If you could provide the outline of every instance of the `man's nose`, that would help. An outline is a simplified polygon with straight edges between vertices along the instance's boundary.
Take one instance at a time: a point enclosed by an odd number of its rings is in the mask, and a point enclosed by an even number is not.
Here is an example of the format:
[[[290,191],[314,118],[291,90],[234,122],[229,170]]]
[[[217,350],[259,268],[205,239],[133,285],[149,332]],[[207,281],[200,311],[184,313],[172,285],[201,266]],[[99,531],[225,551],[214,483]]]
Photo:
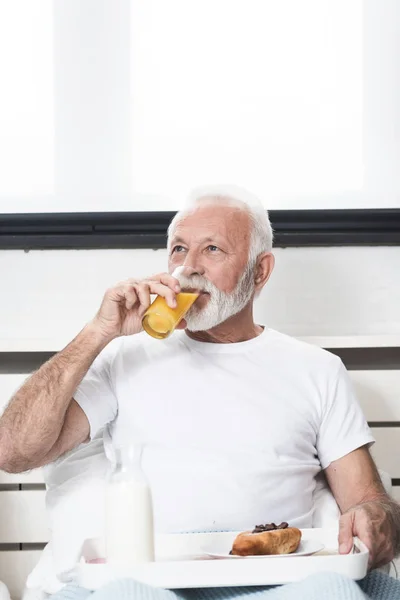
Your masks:
[[[205,272],[205,269],[202,263],[202,258],[201,253],[198,248],[189,248],[184,257],[184,260],[180,267],[180,272],[184,275],[188,277],[195,275],[199,275],[204,276]]]
[[[204,274],[204,269],[201,265],[201,264],[190,260],[190,257],[186,257],[186,259],[184,263],[181,268],[182,269],[181,273],[187,277],[190,277],[195,275],[199,275],[203,276]]]

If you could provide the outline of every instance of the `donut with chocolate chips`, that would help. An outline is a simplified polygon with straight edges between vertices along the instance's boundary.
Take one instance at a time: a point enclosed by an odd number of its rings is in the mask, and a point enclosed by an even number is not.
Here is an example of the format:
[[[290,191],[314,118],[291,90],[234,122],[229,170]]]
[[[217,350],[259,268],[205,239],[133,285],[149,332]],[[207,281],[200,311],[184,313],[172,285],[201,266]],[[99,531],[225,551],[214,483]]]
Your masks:
[[[296,551],[301,541],[301,531],[297,528],[288,526],[288,523],[282,522],[279,526],[274,523],[262,525],[256,525],[253,530],[241,533],[235,538],[230,554],[240,556],[262,555],[289,554]]]

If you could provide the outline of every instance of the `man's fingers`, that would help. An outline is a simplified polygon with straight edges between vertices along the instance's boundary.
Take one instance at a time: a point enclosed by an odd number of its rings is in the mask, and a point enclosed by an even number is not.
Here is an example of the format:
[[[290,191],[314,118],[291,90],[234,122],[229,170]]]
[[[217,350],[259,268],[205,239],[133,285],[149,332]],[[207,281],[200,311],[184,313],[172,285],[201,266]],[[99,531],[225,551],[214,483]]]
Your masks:
[[[136,290],[133,286],[126,286],[122,289],[122,293],[124,297],[126,310],[129,310],[133,308],[133,307],[137,302],[138,298],[138,294]]]
[[[386,539],[379,531],[379,529],[372,529],[371,524],[374,520],[375,514],[370,512],[368,505],[364,505],[364,507],[360,507],[355,511],[354,528],[354,534],[365,544],[369,551],[369,556],[368,567],[371,568],[375,565],[380,550],[386,546]]]
[[[176,293],[179,293],[181,290],[179,282],[176,278],[171,275],[167,273],[161,273],[149,278],[149,280],[157,282],[159,281],[159,282],[168,287]]]
[[[154,279],[148,279],[141,281],[133,279],[129,279],[121,283],[112,290],[121,300],[125,299],[125,305],[127,310],[132,309],[139,300],[140,305],[140,310],[144,312],[151,303],[150,294],[154,294],[164,297],[168,305],[172,308],[176,308],[176,294],[180,292],[180,288],[178,280],[166,273],[154,275]]]
[[[351,550],[353,546],[353,513],[346,513],[341,516],[339,523],[339,536],[338,540],[339,544],[339,554],[348,554]]]
[[[116,287],[134,286],[136,289],[138,285],[146,284],[151,285],[160,284],[165,287],[169,288],[174,295],[181,292],[181,288],[179,282],[176,278],[171,275],[167,273],[160,273],[147,278],[143,280],[140,280],[131,278],[121,282]],[[165,293],[161,295],[165,297]],[[152,292],[153,293],[159,293],[157,292]]]
[[[176,293],[169,287],[155,281],[147,281],[151,294],[156,294],[165,298],[168,305],[172,308],[176,308]]]
[[[136,292],[138,296],[140,304],[140,311],[143,315],[145,311],[146,311],[149,306],[151,302],[150,295],[150,289],[148,284],[146,283],[141,283],[136,286]]]

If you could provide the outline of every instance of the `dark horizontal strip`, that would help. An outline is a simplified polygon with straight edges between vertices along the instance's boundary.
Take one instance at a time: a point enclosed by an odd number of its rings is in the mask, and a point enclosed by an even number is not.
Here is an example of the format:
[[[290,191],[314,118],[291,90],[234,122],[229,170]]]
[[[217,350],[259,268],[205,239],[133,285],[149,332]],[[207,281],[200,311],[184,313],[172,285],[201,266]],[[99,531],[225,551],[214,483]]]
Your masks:
[[[20,490],[23,491],[41,491],[46,490],[46,485],[43,483],[24,483],[20,484]]]
[[[162,211],[160,212],[127,212],[0,214],[0,249],[52,249],[155,248],[165,248],[167,228],[176,212]],[[304,246],[359,245],[400,245],[400,209],[351,209],[347,210],[270,210],[271,221],[275,232],[275,247]]]
[[[46,545],[45,541],[40,543],[0,543],[0,551],[16,551],[43,550]],[[1,562],[1,556],[0,559]]]
[[[2,483],[4,484],[0,484],[0,492],[9,491],[18,491],[20,490],[20,486],[18,483],[12,484],[6,484]]]
[[[332,353],[340,357],[348,370],[400,370],[400,347],[371,347],[369,348],[341,348],[327,349]],[[24,374],[29,373],[37,369],[54,355],[55,352],[0,352],[0,374]]]
[[[21,549],[21,545],[20,544],[10,543],[0,543],[0,552],[3,551],[18,551]]]
[[[25,374],[30,373],[38,368],[55,354],[55,352],[0,352],[0,374]]]
[[[400,486],[400,478],[392,478],[392,485],[396,487],[399,486]]]
[[[394,427],[392,428],[400,427],[400,421],[372,421],[368,422],[369,427],[378,428],[385,428]]]
[[[48,543],[43,542],[41,543],[24,543],[20,544],[20,550],[25,551],[30,551],[43,550],[47,544]]]
[[[0,486],[0,492],[9,491],[41,491],[46,490],[46,485],[43,483],[12,483],[8,484],[3,482]],[[21,474],[21,478],[24,476]]]
[[[161,249],[166,247],[166,237],[164,234],[160,235],[144,234],[119,234],[73,235],[46,235],[41,233],[37,235],[9,236],[0,234],[0,250],[12,249],[31,250],[50,250],[73,249]]]
[[[400,370],[400,347],[369,347],[367,348],[341,348],[327,349],[332,353],[340,357],[348,370]]]

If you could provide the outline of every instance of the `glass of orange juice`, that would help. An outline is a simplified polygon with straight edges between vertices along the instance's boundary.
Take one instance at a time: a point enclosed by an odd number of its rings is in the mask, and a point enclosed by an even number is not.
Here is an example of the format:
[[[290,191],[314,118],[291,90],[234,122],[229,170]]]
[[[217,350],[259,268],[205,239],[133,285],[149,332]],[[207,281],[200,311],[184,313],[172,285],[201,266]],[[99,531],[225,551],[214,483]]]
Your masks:
[[[177,306],[174,308],[169,307],[164,297],[158,295],[143,316],[142,324],[145,331],[151,336],[158,339],[165,339],[174,331],[176,327],[186,314],[198,297],[199,293],[189,292],[183,292],[176,295]]]

